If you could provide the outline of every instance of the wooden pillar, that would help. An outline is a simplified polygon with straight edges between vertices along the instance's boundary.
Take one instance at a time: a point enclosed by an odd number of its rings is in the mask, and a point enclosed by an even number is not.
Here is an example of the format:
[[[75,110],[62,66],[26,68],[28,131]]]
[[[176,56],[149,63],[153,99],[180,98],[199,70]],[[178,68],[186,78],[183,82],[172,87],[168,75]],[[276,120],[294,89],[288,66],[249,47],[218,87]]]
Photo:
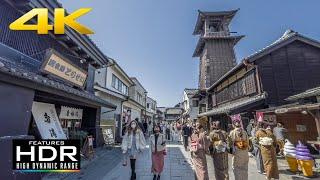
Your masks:
[[[318,138],[316,139],[320,140],[320,110],[319,109],[317,110],[313,111],[315,112],[308,111],[309,114],[314,117],[317,129],[318,134]]]

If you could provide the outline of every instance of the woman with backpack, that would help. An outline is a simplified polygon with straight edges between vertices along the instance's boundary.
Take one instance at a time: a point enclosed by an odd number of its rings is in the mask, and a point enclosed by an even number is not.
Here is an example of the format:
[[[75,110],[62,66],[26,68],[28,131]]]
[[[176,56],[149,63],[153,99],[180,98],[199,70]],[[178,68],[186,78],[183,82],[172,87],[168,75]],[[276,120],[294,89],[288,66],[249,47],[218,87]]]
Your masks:
[[[190,147],[192,162],[194,166],[195,170],[196,178],[198,180],[209,180],[207,165],[206,156],[206,152],[208,148],[210,143],[208,139],[204,130],[204,125],[203,125],[198,122],[196,122],[196,127],[193,132],[190,138],[190,144],[189,142]]]
[[[124,160],[123,165],[126,166],[127,164],[127,159],[128,155],[130,159],[131,175],[131,180],[135,180],[136,178],[136,174],[135,170],[136,160],[139,153],[146,147],[146,143],[143,132],[142,131],[138,125],[138,121],[132,120],[128,125],[125,135],[123,136],[122,145],[122,149],[124,157]]]
[[[152,159],[152,163],[151,172],[154,174],[153,179],[154,180],[160,180],[160,176],[163,170],[164,164],[164,155],[166,155],[166,142],[164,134],[160,133],[160,128],[157,124],[153,129],[154,134],[151,135],[150,138],[151,155]]]

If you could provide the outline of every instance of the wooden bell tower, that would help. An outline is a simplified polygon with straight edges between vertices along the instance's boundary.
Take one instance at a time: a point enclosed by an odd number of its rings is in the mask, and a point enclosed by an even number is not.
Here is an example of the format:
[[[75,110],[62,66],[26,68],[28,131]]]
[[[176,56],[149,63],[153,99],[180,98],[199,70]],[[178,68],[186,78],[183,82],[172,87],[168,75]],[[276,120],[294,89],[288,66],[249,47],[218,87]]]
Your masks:
[[[234,47],[240,39],[245,36],[230,35],[234,33],[229,31],[229,25],[231,21],[239,9],[236,10],[229,11],[211,12],[205,12],[199,11],[198,17],[193,34],[194,35],[200,35],[199,40],[193,55],[193,57],[199,57],[200,59],[199,89],[204,90],[211,86],[215,82],[236,65],[236,59],[234,49]]]

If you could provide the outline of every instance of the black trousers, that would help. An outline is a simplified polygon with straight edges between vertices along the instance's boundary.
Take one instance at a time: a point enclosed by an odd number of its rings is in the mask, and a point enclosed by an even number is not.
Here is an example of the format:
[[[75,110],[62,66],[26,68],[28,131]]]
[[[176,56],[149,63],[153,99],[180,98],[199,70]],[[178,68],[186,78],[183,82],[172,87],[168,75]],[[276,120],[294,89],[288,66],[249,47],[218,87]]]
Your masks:
[[[130,159],[130,164],[132,172],[133,173],[135,173],[135,171],[136,159]]]
[[[170,131],[166,131],[166,139],[169,140],[170,140]]]
[[[188,136],[185,136],[184,134],[183,139],[184,147],[187,148],[188,146]]]

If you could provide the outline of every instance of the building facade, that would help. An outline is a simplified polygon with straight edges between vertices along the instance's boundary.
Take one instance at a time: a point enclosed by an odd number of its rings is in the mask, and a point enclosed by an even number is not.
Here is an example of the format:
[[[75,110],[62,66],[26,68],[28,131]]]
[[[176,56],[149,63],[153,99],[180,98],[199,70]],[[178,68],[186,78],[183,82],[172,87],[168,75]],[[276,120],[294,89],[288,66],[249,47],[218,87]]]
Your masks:
[[[95,96],[93,92],[94,69],[99,68],[108,63],[108,59],[87,36],[79,34],[67,27],[65,35],[55,35],[51,33],[48,35],[39,35],[34,31],[13,31],[9,29],[9,25],[30,9],[35,7],[40,8],[48,8],[51,14],[54,8],[62,8],[60,3],[54,0],[32,0],[6,1],[1,1],[0,8],[0,15],[1,19],[0,24],[1,29],[0,38],[0,92],[1,102],[0,119],[4,119],[8,120],[0,127],[0,145],[3,147],[0,155],[0,159],[5,163],[0,163],[0,179],[14,179],[11,164],[8,165],[12,156],[11,143],[12,139],[34,138],[39,139],[53,139],[80,138],[82,143],[88,134],[94,137],[93,146],[98,146],[103,144],[102,132],[99,126],[101,107],[116,108],[113,104]],[[23,178],[32,178],[36,179],[35,174],[24,175]],[[53,17],[50,17],[50,22],[53,22]],[[42,121],[44,117],[47,121]]]
[[[95,85],[94,87],[96,96],[97,96],[103,99],[108,100],[113,104],[118,107],[114,110],[107,108],[103,107],[101,110],[101,118],[100,125],[103,131],[106,131],[107,129],[111,129],[117,142],[120,142],[121,133],[122,127],[122,123],[121,121],[123,113],[123,102],[128,101],[129,95],[129,88],[135,84],[131,79],[126,73],[119,65],[114,59],[109,58],[109,63],[104,67],[96,70],[95,75]]]
[[[186,120],[192,120],[192,121],[196,120],[199,113],[199,98],[198,98],[194,96],[198,93],[198,89],[185,89],[183,93],[183,110],[184,108],[183,119]]]
[[[142,122],[145,120],[146,110],[146,106],[147,92],[146,90],[138,80],[137,78],[133,77],[131,77],[131,79],[134,83],[134,85],[130,87],[129,88],[129,96],[128,101],[124,101],[123,104],[123,113],[126,113],[126,116],[129,116],[129,119],[132,120],[138,118],[139,121]]]
[[[155,120],[155,119],[157,112],[157,104],[156,100],[153,99],[149,97],[147,97],[146,104],[146,119],[149,123],[149,121],[154,122]]]
[[[165,121],[171,122],[169,121],[175,121],[180,120],[181,117],[183,113],[183,109],[179,107],[167,107],[165,110],[164,114],[165,118]]]
[[[235,115],[240,115],[245,127],[250,119],[258,118],[256,112],[265,113],[264,109],[284,106],[290,102],[285,99],[289,97],[320,85],[320,81],[318,77],[320,77],[320,43],[313,39],[311,39],[289,29],[277,40],[270,45],[255,53],[243,59],[241,63],[228,72],[211,86],[207,91],[209,100],[208,103],[208,111],[200,114],[199,116],[207,116],[211,119],[220,120],[225,127],[231,122],[230,116]],[[307,138],[316,139],[317,131],[315,122],[309,120],[310,127],[309,131],[301,134],[298,138],[306,140]],[[278,117],[266,115],[263,119],[271,125],[275,125]],[[292,137],[295,136],[294,131],[292,131]],[[287,121],[285,124],[292,123]]]
[[[157,122],[160,122],[165,120],[165,115],[166,107],[157,107],[157,111],[155,112],[157,112],[156,119]]]

